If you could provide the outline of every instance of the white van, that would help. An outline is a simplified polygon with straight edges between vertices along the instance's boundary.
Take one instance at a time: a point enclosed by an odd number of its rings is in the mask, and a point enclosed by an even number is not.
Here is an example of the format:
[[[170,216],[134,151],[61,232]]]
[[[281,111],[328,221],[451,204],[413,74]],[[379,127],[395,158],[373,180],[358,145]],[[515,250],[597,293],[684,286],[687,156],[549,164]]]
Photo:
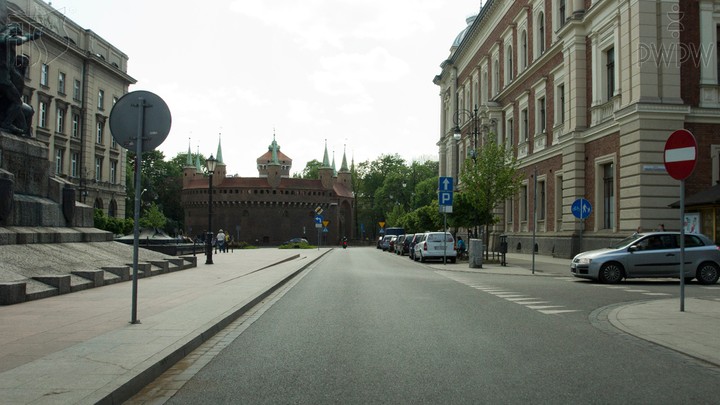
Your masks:
[[[457,253],[453,236],[449,233],[437,232],[430,232],[422,235],[421,239],[415,243],[414,260],[424,262],[428,259],[438,259],[442,260],[443,256],[447,257],[447,261],[451,263],[455,263]]]

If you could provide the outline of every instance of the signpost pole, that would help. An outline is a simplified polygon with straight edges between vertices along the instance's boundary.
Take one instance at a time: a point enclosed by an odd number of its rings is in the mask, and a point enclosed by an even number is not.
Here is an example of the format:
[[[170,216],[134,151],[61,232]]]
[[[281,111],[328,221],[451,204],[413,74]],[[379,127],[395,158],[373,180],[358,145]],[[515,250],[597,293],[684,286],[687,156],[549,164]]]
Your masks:
[[[140,323],[137,317],[138,281],[139,229],[141,196],[140,191],[142,187],[141,180],[142,154],[142,150],[144,127],[145,98],[140,97],[137,105],[138,109],[138,126],[136,142],[136,160],[135,183],[134,241],[133,244],[133,266],[132,289],[132,301],[131,324],[136,324]]]
[[[443,238],[444,242],[443,247],[443,264],[446,265],[447,263],[447,257],[446,259],[447,251],[447,234],[446,236],[447,230],[447,213],[445,213],[444,216],[444,227]]]
[[[681,193],[680,204],[680,226],[681,224],[680,233],[680,259],[681,263],[680,270],[680,284],[681,288],[680,297],[680,311],[684,313],[684,300],[685,278],[685,231],[684,221],[685,201],[685,182],[684,178],[681,182],[680,195]]]

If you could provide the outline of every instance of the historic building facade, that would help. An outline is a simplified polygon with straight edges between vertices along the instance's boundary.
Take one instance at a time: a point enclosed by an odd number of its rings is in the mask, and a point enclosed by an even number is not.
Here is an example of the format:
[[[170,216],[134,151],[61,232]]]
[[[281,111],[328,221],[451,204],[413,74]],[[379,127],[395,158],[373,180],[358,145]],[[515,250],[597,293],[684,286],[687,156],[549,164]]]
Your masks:
[[[127,74],[128,56],[93,32],[76,24],[41,0],[12,0],[8,4],[8,21],[20,24],[25,34],[40,29],[42,37],[18,47],[17,54],[27,56],[31,63],[26,73],[23,100],[35,110],[32,136],[48,146],[50,159],[54,161],[54,173],[76,185],[78,201],[104,210],[106,216],[125,218],[126,193],[125,184],[126,152],[113,138],[109,129],[109,114],[115,102],[128,91],[128,87],[137,81]]]
[[[343,237],[352,238],[353,198],[351,191],[351,173],[348,167],[345,153],[339,172],[330,163],[326,146],[318,180],[288,177],[293,161],[283,153],[274,138],[267,152],[257,159],[258,178],[227,177],[220,144],[217,153],[218,164],[213,177],[212,203],[213,231],[216,235],[220,228],[236,240],[256,245],[279,245],[290,239],[303,237],[313,244],[318,244],[318,230],[315,226],[316,209],[321,207],[324,220],[329,221],[327,233],[321,233],[322,244],[338,244]],[[209,178],[205,176],[197,154],[194,161],[188,149],[188,160],[184,169],[182,200],[185,213],[186,235],[197,236],[208,230]]]
[[[501,205],[495,214],[502,219],[493,230],[493,236],[507,233],[510,251],[532,252],[532,233],[535,228],[537,251],[567,257],[576,252],[607,245],[609,239],[625,237],[641,226],[650,231],[663,222],[668,230],[680,229],[679,211],[668,206],[680,198],[680,183],[664,172],[663,147],[671,132],[683,128],[693,133],[698,143],[697,167],[686,183],[686,196],[713,186],[720,178],[720,88],[718,81],[718,26],[720,22],[720,1],[707,0],[641,1],[615,2],[607,0],[488,0],[477,15],[467,18],[467,26],[452,44],[450,56],[441,65],[442,71],[433,81],[441,89],[441,126],[439,142],[440,176],[458,176],[471,149],[480,148],[489,135],[516,149],[523,181],[519,195]],[[573,202],[581,197],[591,202],[593,213],[584,221],[582,247],[578,243],[581,226],[570,210]],[[720,242],[716,234],[717,213],[713,211],[701,232]],[[472,110],[478,106],[479,134],[473,134]],[[462,128],[462,138],[456,142],[452,135],[456,122]],[[533,205],[537,201],[537,214],[533,217]]]

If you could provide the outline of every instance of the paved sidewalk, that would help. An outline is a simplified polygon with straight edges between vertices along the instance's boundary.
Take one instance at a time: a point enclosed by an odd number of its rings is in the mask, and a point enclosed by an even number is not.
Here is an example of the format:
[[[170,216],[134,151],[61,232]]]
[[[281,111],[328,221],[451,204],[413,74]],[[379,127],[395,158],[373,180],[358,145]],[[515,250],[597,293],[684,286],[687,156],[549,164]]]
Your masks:
[[[258,249],[213,255],[215,265],[205,265],[205,256],[198,256],[198,267],[181,271],[138,280],[138,317],[140,324],[131,325],[132,283],[127,282],[0,308],[0,404],[117,404],[127,399],[197,347],[272,292],[276,287],[331,250],[300,250]]]
[[[608,313],[607,321],[619,330],[642,339],[685,354],[720,367],[720,327],[720,299],[686,298],[684,312],[680,312],[680,298],[643,301],[618,307]],[[487,274],[499,274],[532,276],[532,254],[507,254],[507,266],[485,262],[481,269],[470,269],[468,262],[451,264],[433,263],[428,266],[436,270],[473,272]],[[559,259],[546,256],[535,255],[535,276],[572,277],[570,270],[570,259]]]

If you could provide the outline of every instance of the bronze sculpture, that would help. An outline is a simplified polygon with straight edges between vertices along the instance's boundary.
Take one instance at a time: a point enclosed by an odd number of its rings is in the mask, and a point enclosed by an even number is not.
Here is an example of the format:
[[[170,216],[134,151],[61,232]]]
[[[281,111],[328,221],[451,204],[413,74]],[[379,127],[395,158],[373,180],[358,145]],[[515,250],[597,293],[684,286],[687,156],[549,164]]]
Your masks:
[[[32,107],[22,101],[22,96],[24,88],[24,76],[29,64],[28,58],[22,55],[18,56],[15,48],[23,43],[38,39],[43,33],[37,29],[33,34],[23,35],[22,29],[19,24],[6,24],[0,28],[0,130],[17,135],[31,136],[31,121],[34,111]]]

